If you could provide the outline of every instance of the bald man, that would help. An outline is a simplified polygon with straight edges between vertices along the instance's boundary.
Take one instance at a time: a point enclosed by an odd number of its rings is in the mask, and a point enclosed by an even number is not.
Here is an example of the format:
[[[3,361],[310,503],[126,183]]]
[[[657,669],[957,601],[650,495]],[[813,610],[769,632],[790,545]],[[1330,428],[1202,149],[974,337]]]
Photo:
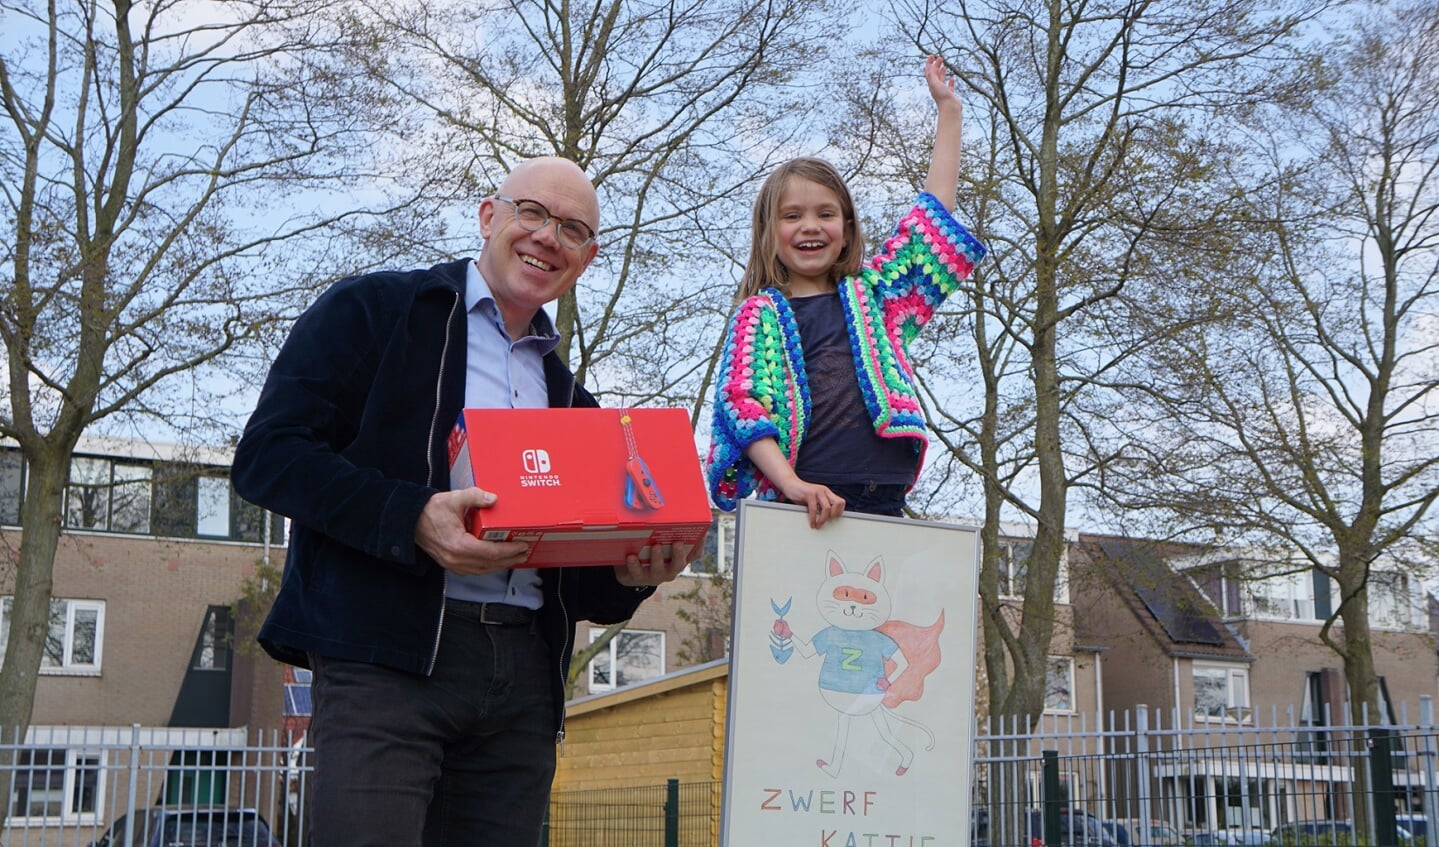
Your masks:
[[[293,519],[289,553],[278,596],[258,638],[276,659],[314,670],[310,742],[314,750],[311,845],[534,847],[538,842],[563,726],[564,686],[577,619],[605,624],[627,620],[657,584],[673,579],[693,553],[685,548],[643,566],[634,555],[612,567],[522,569],[528,545],[482,541],[464,531],[466,511],[494,504],[494,495],[479,488],[449,491],[446,438],[461,408],[596,406],[555,352],[558,337],[542,306],[571,290],[597,253],[598,201],[582,169],[565,159],[541,158],[519,164],[479,209],[481,256],[420,270],[369,274],[338,281],[299,318],[275,362],[236,451],[232,480],[242,498]]]

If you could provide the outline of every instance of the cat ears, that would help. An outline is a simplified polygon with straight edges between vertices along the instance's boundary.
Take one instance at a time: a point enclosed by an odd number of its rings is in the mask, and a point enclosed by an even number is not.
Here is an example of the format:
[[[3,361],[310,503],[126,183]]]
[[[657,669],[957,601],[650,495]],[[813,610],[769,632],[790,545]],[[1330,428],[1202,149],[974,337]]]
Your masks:
[[[828,575],[832,577],[845,572],[844,563],[833,550],[827,552],[827,565]],[[876,582],[882,582],[882,557],[877,556],[865,570],[865,576]]]

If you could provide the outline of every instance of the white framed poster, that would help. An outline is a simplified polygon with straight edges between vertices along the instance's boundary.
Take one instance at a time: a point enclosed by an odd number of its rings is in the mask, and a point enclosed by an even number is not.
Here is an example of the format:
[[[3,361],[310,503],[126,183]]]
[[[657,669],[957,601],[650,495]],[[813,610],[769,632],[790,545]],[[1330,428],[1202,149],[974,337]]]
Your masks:
[[[972,527],[847,513],[814,531],[801,507],[745,500],[740,503],[736,542],[735,598],[728,695],[721,843],[724,847],[956,847],[968,845],[975,665],[978,532]]]

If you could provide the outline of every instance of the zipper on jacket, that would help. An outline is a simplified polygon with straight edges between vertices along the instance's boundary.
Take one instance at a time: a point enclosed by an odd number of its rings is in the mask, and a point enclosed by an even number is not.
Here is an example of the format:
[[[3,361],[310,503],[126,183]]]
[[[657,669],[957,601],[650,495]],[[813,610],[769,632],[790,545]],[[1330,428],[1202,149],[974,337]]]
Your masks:
[[[435,403],[426,448],[427,484],[434,486],[433,450],[435,431],[442,402],[443,381],[452,331],[453,317],[461,295],[456,291],[449,316],[447,320],[442,348],[442,354],[436,381]],[[437,659],[443,627],[445,606],[444,600],[447,593],[448,571],[442,568],[441,606],[437,622],[431,656],[425,672],[427,677],[432,673]]]

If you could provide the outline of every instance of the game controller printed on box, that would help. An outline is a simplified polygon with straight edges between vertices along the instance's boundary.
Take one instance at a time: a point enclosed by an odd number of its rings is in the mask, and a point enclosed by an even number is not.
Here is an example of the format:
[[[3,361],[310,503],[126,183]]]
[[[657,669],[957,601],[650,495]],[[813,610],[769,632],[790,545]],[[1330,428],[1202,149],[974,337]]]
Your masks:
[[[479,538],[496,541],[523,541],[532,545],[527,567],[621,564],[631,552],[646,562],[657,545],[666,549],[677,542],[700,546],[711,522],[711,514],[687,413],[679,409],[467,409],[461,412],[449,439],[450,479],[452,490],[476,485],[498,495],[494,506],[472,511],[468,528]]]

